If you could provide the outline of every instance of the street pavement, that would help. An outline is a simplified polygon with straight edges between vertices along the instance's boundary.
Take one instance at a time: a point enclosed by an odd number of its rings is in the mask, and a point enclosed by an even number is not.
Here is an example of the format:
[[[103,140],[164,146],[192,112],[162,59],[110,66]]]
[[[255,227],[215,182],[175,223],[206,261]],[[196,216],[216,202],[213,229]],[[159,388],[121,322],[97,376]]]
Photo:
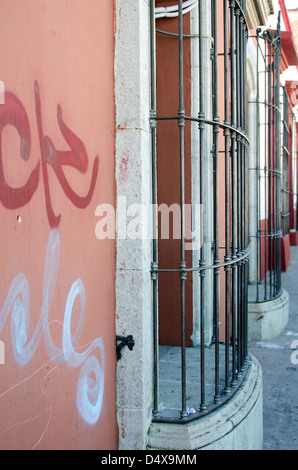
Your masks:
[[[281,335],[268,341],[249,341],[249,350],[258,360],[262,368],[263,374],[263,408],[264,450],[298,450],[298,247],[291,247],[291,261],[286,273],[282,273],[282,287],[289,293],[289,307],[290,313],[288,325]]]

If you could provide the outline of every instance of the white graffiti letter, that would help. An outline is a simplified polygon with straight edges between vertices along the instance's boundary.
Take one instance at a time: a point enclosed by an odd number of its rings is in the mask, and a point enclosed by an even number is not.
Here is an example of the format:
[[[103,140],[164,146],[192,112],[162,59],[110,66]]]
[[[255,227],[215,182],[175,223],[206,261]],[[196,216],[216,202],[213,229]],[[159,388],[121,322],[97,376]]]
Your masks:
[[[84,325],[86,309],[86,297],[85,290],[82,280],[78,279],[72,285],[68,295],[65,309],[63,329],[62,348],[58,348],[53,342],[50,334],[48,318],[55,289],[60,259],[60,237],[57,229],[52,229],[48,241],[44,276],[42,309],[32,338],[28,340],[30,313],[30,289],[27,279],[23,273],[18,274],[14,279],[10,287],[2,309],[0,313],[0,334],[11,311],[11,331],[13,352],[16,362],[21,366],[28,364],[34,355],[42,336],[50,359],[58,363],[67,363],[68,367],[76,368],[82,366],[78,379],[77,392],[77,407],[81,416],[87,423],[92,425],[96,423],[100,415],[102,404],[104,385],[105,362],[103,342],[101,338],[95,339],[85,351],[80,353],[75,350],[73,342],[77,344]],[[80,297],[81,305],[80,316],[74,334],[71,334],[71,319],[74,302],[77,296]],[[100,359],[100,365],[96,357],[92,354],[96,349],[99,353]]]

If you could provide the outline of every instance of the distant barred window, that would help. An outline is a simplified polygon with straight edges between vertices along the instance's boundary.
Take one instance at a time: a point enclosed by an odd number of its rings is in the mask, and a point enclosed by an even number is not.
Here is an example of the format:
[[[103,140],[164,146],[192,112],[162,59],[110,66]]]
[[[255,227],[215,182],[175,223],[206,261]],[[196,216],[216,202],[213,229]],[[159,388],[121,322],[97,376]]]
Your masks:
[[[257,95],[256,99],[257,119],[257,149],[256,168],[252,168],[257,177],[257,197],[256,224],[257,230],[255,236],[257,240],[257,276],[255,284],[255,291],[250,298],[251,302],[261,302],[275,298],[281,293],[281,241],[282,233],[281,218],[284,230],[288,230],[287,179],[282,182],[282,170],[280,132],[281,115],[280,106],[280,72],[281,50],[280,28],[278,23],[277,31],[273,31],[258,29],[255,37],[257,44]],[[286,171],[288,157],[286,148],[284,148],[283,159],[284,170]],[[284,119],[284,144],[286,144],[287,134],[287,125]],[[281,193],[284,189],[283,210],[281,204]]]
[[[281,146],[282,168],[282,231],[283,237],[289,233],[290,217],[290,208],[289,199],[290,195],[289,178],[289,161],[291,158],[289,151],[289,102],[287,94],[285,87],[281,87]]]

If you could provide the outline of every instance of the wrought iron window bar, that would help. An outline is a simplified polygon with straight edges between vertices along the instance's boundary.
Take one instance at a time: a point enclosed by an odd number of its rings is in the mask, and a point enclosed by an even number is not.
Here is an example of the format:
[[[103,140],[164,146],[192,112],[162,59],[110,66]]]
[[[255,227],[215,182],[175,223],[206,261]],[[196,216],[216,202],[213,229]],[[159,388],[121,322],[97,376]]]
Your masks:
[[[257,29],[255,37],[257,48],[257,95],[255,100],[257,120],[257,136],[256,143],[257,161],[256,168],[250,170],[256,172],[257,181],[256,190],[257,209],[255,215],[256,219],[257,232],[255,236],[257,241],[257,276],[254,283],[255,291],[250,297],[250,302],[261,302],[273,300],[281,294],[281,246],[282,228],[281,223],[282,213],[281,208],[282,174],[280,147],[280,124],[281,120],[280,101],[280,73],[281,53],[280,20],[279,18],[276,31]]]
[[[153,420],[158,421],[184,422],[199,418],[228,400],[242,383],[249,361],[247,337],[248,234],[248,156],[246,76],[246,44],[248,36],[248,29],[245,16],[246,0],[211,0],[212,62],[212,83],[204,83],[203,70],[203,1],[198,1],[198,35],[185,35],[183,28],[183,1],[178,2],[178,32],[171,35],[178,40],[179,82],[179,107],[175,116],[161,116],[157,114],[156,91],[156,34],[166,32],[156,29],[155,10],[155,1],[151,0],[151,105],[150,116],[152,143],[152,197],[153,207],[158,207],[158,186],[157,182],[158,160],[156,143],[159,123],[164,120],[177,120],[180,139],[180,208],[185,206],[185,153],[185,125],[189,122],[198,124],[199,142],[198,156],[200,164],[200,183],[198,189],[200,196],[200,204],[205,205],[205,159],[210,158],[212,162],[213,181],[212,190],[212,205],[208,211],[213,219],[213,241],[211,249],[212,264],[206,264],[206,243],[201,246],[199,263],[190,267],[186,264],[185,250],[184,211],[181,210],[180,262],[175,269],[159,265],[158,234],[158,212],[153,210],[153,254],[151,273],[153,289],[154,349],[154,399]],[[180,407],[172,414],[160,408],[159,319],[159,300],[158,287],[159,277],[175,272],[180,275],[181,314],[180,379]],[[192,349],[198,356],[197,369],[199,388],[192,402],[188,400],[187,366],[188,352],[185,335],[186,309],[185,292],[188,275],[197,272],[200,277],[200,345]],[[184,41],[198,36],[199,79],[197,84],[200,104],[197,115],[186,116],[184,98]],[[210,347],[206,346],[205,321],[208,314],[205,303],[206,283],[206,272],[212,270],[213,294],[213,322],[212,359],[210,359]],[[225,212],[222,220],[219,211],[219,183],[224,185]],[[204,106],[204,93],[212,97],[212,118],[208,120]],[[223,61],[223,95],[219,95],[218,59]],[[211,370],[213,394],[211,399],[206,393],[207,381],[207,370]],[[212,139],[210,155],[206,155],[205,145],[209,126],[212,130]],[[225,247],[219,245],[219,227],[220,223],[225,223]],[[224,339],[220,339],[220,309],[224,310]],[[224,120],[219,117],[219,98],[224,100]],[[222,21],[222,32],[221,43],[218,37],[218,21]],[[223,18],[216,18],[219,4],[223,7]],[[220,304],[220,288],[225,290],[224,305]],[[224,166],[224,175],[220,175],[219,164],[220,157]]]
[[[281,135],[282,143],[281,141],[282,169],[282,232],[283,236],[289,235],[290,226],[290,222],[289,197],[290,193],[289,188],[289,164],[290,156],[288,148],[289,148],[289,125],[288,105],[289,105],[287,93],[285,87],[282,87],[281,94],[282,99],[281,108],[282,112],[281,113],[282,122],[281,123]]]

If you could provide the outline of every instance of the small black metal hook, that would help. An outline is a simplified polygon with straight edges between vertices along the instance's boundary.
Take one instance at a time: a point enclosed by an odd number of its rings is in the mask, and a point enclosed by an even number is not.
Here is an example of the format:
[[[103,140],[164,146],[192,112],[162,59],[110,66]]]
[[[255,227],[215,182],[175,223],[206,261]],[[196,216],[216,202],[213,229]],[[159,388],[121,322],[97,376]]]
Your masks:
[[[116,344],[117,360],[117,361],[121,359],[122,357],[121,350],[126,346],[128,347],[130,351],[132,351],[135,344],[135,342],[132,335],[128,335],[127,337],[117,335],[116,338],[116,342],[120,341],[120,343],[118,344]]]

